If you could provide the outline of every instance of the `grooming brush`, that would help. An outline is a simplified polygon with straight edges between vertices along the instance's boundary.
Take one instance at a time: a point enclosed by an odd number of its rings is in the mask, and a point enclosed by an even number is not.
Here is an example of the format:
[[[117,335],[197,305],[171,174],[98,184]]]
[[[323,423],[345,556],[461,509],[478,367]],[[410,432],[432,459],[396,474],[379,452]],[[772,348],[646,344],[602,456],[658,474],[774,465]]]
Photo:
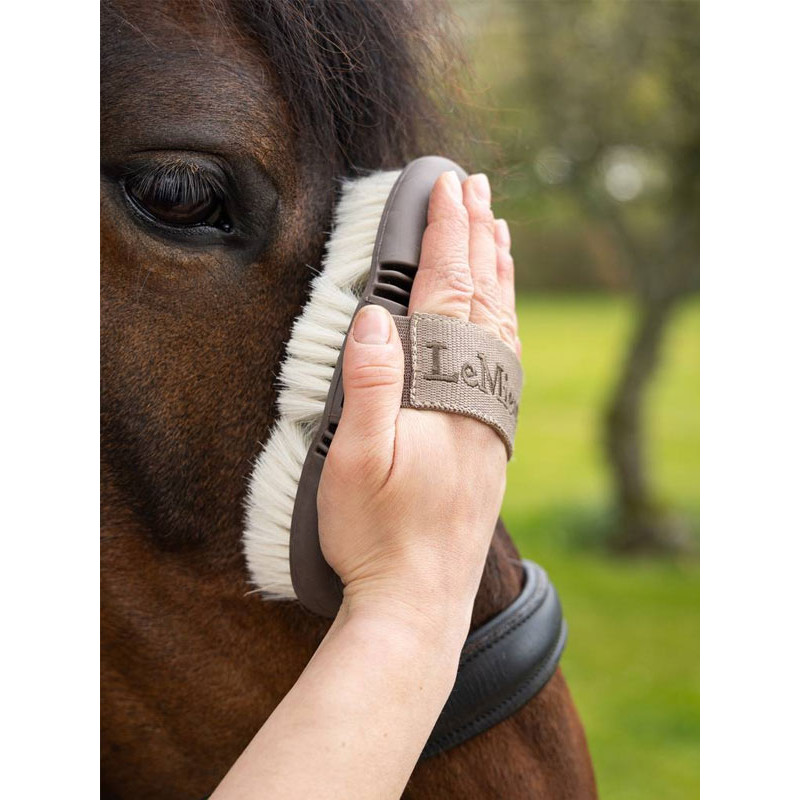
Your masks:
[[[249,484],[244,544],[249,573],[257,589],[274,599],[299,599],[306,608],[326,616],[334,616],[342,600],[341,581],[322,556],[317,531],[316,495],[321,472],[341,414],[343,399],[341,387],[341,352],[355,312],[367,302],[381,305],[394,315],[406,315],[427,221],[428,198],[435,182],[444,171],[454,170],[463,181],[467,174],[451,160],[432,156],[414,160],[403,171],[378,172],[345,183],[334,217],[334,224],[319,274],[312,283],[309,300],[293,326],[279,380],[278,420],[256,462]]]

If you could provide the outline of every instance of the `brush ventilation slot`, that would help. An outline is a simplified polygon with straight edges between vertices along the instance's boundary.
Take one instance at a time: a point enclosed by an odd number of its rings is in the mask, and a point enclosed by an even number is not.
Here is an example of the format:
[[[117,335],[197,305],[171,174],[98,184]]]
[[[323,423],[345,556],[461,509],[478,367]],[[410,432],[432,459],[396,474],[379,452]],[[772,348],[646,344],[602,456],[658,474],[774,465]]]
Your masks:
[[[381,265],[377,272],[372,295],[377,297],[408,308],[412,288],[417,269],[416,265],[389,263]]]
[[[334,435],[338,426],[338,422],[331,421],[323,431],[321,434],[316,447],[316,452],[323,457],[327,456]]]

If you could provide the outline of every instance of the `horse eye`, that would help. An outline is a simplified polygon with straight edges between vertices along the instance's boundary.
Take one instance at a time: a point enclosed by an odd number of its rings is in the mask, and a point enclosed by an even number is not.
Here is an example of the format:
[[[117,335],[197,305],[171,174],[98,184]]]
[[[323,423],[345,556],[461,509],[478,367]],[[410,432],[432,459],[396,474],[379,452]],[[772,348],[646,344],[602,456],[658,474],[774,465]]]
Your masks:
[[[187,172],[164,170],[154,174],[134,175],[124,181],[124,189],[135,205],[146,214],[160,222],[173,227],[216,227],[228,232],[232,228],[227,218],[223,199],[215,188],[196,171]]]

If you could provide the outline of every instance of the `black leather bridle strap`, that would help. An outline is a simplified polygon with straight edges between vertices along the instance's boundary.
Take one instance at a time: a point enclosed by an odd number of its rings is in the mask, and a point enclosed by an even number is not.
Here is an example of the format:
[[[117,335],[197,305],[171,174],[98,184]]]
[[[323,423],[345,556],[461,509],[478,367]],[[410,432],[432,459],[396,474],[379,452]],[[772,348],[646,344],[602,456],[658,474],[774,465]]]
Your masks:
[[[566,628],[557,594],[543,569],[531,561],[523,561],[525,582],[521,594],[510,606],[469,636],[462,651],[455,686],[423,751],[422,758],[430,757],[456,746],[511,716],[541,690],[556,670],[566,639]]]

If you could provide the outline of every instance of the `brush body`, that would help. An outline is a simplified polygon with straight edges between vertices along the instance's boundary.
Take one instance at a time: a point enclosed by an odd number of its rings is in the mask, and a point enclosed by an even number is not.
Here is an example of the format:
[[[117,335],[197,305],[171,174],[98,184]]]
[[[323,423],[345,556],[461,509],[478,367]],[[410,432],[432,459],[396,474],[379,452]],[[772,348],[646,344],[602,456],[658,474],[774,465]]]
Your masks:
[[[334,218],[333,231],[328,242],[320,274],[313,280],[308,302],[294,324],[279,377],[280,387],[278,402],[279,418],[258,458],[250,480],[247,499],[244,550],[251,579],[257,589],[274,599],[296,599],[290,571],[290,533],[297,489],[307,454],[320,424],[341,348],[370,271],[377,234],[386,202],[400,172],[379,172],[344,183]]]
[[[297,598],[309,611],[333,618],[342,601],[342,584],[322,554],[318,532],[317,493],[328,451],[335,435],[344,402],[341,369],[341,352],[354,315],[362,304],[378,304],[396,316],[398,331],[406,324],[413,284],[419,264],[430,194],[441,173],[452,169],[463,181],[467,174],[455,163],[438,155],[415,159],[400,172],[379,172],[344,184],[320,274],[312,283],[309,300],[292,330],[280,376],[279,417],[252,475],[248,497],[245,553],[251,576],[258,589],[273,598]],[[454,411],[452,403],[442,407]]]

